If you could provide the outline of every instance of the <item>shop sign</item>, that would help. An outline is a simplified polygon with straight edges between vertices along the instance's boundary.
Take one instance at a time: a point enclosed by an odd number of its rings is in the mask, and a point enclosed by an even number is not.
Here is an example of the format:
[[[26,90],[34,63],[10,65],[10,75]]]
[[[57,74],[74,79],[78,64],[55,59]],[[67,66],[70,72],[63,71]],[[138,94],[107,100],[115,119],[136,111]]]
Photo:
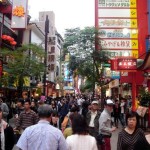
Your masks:
[[[119,1],[109,0],[99,0],[99,5],[97,6],[102,7],[109,7],[107,8],[111,7],[115,7],[116,9],[116,7],[123,8],[136,8],[136,0],[123,0]]]
[[[27,13],[28,1],[26,0],[13,0],[12,9],[12,17],[11,24],[11,28],[16,29],[25,29],[27,26]]]
[[[138,32],[137,29],[129,29],[126,28],[122,29],[100,29],[99,32],[99,37],[102,38],[112,38],[110,39],[117,38],[136,38],[137,40],[138,36]]]
[[[120,79],[120,71],[111,71],[111,78],[114,79]]]
[[[138,50],[102,50],[102,55],[101,53],[102,57],[107,57],[111,59],[117,57],[126,57],[124,56],[129,57],[139,58],[138,57]]]
[[[117,40],[106,39],[108,40],[104,39],[102,40],[101,41],[101,45],[104,50],[104,48],[107,49],[138,49],[138,40],[128,40],[124,39],[120,40],[116,39]]]
[[[113,13],[112,14],[112,9],[99,9],[98,11],[98,15],[101,17],[107,17],[111,18],[111,17],[115,18],[119,17],[124,18],[136,18],[137,17],[137,13],[136,9],[122,9],[120,12],[120,9],[113,9]]]
[[[117,60],[118,64],[117,69],[120,70],[136,70],[137,68],[137,60],[133,58],[121,58],[123,59],[120,58]]]
[[[2,77],[3,69],[3,62],[4,61],[0,60],[0,77]]]
[[[104,76],[107,77],[111,77],[111,71],[110,67],[105,67],[104,70]]]
[[[97,21],[99,22],[99,27],[102,28],[137,28],[137,19],[116,19],[118,18],[114,19],[105,19],[101,18]]]

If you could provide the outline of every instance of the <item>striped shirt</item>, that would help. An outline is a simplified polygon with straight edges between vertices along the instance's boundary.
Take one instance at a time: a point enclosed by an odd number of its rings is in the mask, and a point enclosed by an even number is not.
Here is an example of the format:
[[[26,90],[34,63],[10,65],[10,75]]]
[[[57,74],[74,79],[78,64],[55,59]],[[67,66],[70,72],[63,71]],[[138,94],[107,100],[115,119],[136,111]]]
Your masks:
[[[23,129],[23,130],[32,125],[36,124],[38,121],[38,117],[36,113],[34,111],[30,110],[29,112],[24,111],[20,113],[19,117],[16,123],[16,127],[19,128]]]
[[[17,148],[18,147],[23,150],[67,150],[67,145],[64,137],[61,131],[58,129],[50,125],[48,121],[44,120],[40,120],[38,123],[38,124],[31,126],[26,129],[25,130],[21,136],[17,144]]]
[[[137,129],[131,134],[128,133],[124,130],[123,130],[119,133],[117,146],[117,150],[150,150],[150,149],[149,145],[150,146],[147,141],[145,137],[145,135],[142,129],[139,128]]]

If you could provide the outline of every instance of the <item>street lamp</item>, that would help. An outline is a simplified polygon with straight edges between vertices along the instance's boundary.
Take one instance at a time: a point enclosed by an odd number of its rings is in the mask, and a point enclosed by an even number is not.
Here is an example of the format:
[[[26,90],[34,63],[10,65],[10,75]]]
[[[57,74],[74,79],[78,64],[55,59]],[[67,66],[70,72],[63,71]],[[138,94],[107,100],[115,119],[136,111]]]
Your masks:
[[[46,81],[47,67],[47,41],[49,30],[49,22],[48,15],[46,15],[45,26],[45,57],[44,62],[45,66],[44,79],[44,87],[43,92],[46,97]]]

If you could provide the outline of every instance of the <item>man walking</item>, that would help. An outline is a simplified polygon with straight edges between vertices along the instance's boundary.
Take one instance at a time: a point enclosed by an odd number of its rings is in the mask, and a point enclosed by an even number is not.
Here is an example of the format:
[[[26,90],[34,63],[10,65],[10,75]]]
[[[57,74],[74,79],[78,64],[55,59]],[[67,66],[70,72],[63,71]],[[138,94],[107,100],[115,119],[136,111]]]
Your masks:
[[[37,123],[38,121],[38,117],[36,113],[30,109],[31,102],[28,100],[26,100],[24,104],[24,111],[20,113],[19,117],[18,118],[16,124],[16,128],[14,129],[18,129],[22,132],[28,127]]]
[[[113,106],[114,104],[112,100],[108,99],[105,102],[105,107],[99,119],[99,134],[101,134],[104,140],[104,144],[101,146],[101,150],[111,150],[110,139],[113,131],[114,132],[116,129],[116,127],[112,127],[111,124],[111,113],[113,110]]]
[[[21,136],[17,144],[17,148],[18,147],[22,150],[59,150],[67,150],[67,147],[66,142],[63,136],[63,135],[60,130],[50,125],[51,117],[51,111],[52,113],[50,106],[46,104],[45,104],[41,106],[40,106],[38,110],[38,115],[39,113],[40,120],[38,123],[38,124],[31,126],[25,129],[25,130]]]
[[[86,121],[89,128],[89,134],[95,137],[96,138],[98,134],[99,124],[100,111],[97,109],[99,108],[98,101],[92,101],[91,106],[91,108],[86,115]]]

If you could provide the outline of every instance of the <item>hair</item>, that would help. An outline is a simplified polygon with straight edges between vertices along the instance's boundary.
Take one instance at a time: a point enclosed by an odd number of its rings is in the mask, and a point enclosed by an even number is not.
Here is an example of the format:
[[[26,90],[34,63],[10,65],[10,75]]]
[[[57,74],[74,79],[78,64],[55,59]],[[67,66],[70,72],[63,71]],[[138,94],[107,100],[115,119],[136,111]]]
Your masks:
[[[73,134],[88,134],[88,127],[85,119],[82,115],[78,114],[74,115],[73,114],[72,123],[72,128]]]
[[[52,112],[52,110],[49,105],[45,104],[41,106],[39,106],[38,110],[38,114],[40,118],[47,118],[51,116]]]
[[[74,106],[76,107],[72,107],[70,110],[70,112],[79,112],[79,110],[78,106]]]
[[[24,99],[22,98],[20,98],[16,101],[19,102],[23,105],[24,103]]]
[[[31,105],[31,101],[28,99],[27,98],[24,102],[24,104],[26,103],[30,103],[28,104]]]
[[[131,118],[135,117],[137,121],[136,128],[140,127],[139,126],[139,117],[137,113],[133,111],[129,112],[126,116],[126,125],[128,125],[128,119]]]

